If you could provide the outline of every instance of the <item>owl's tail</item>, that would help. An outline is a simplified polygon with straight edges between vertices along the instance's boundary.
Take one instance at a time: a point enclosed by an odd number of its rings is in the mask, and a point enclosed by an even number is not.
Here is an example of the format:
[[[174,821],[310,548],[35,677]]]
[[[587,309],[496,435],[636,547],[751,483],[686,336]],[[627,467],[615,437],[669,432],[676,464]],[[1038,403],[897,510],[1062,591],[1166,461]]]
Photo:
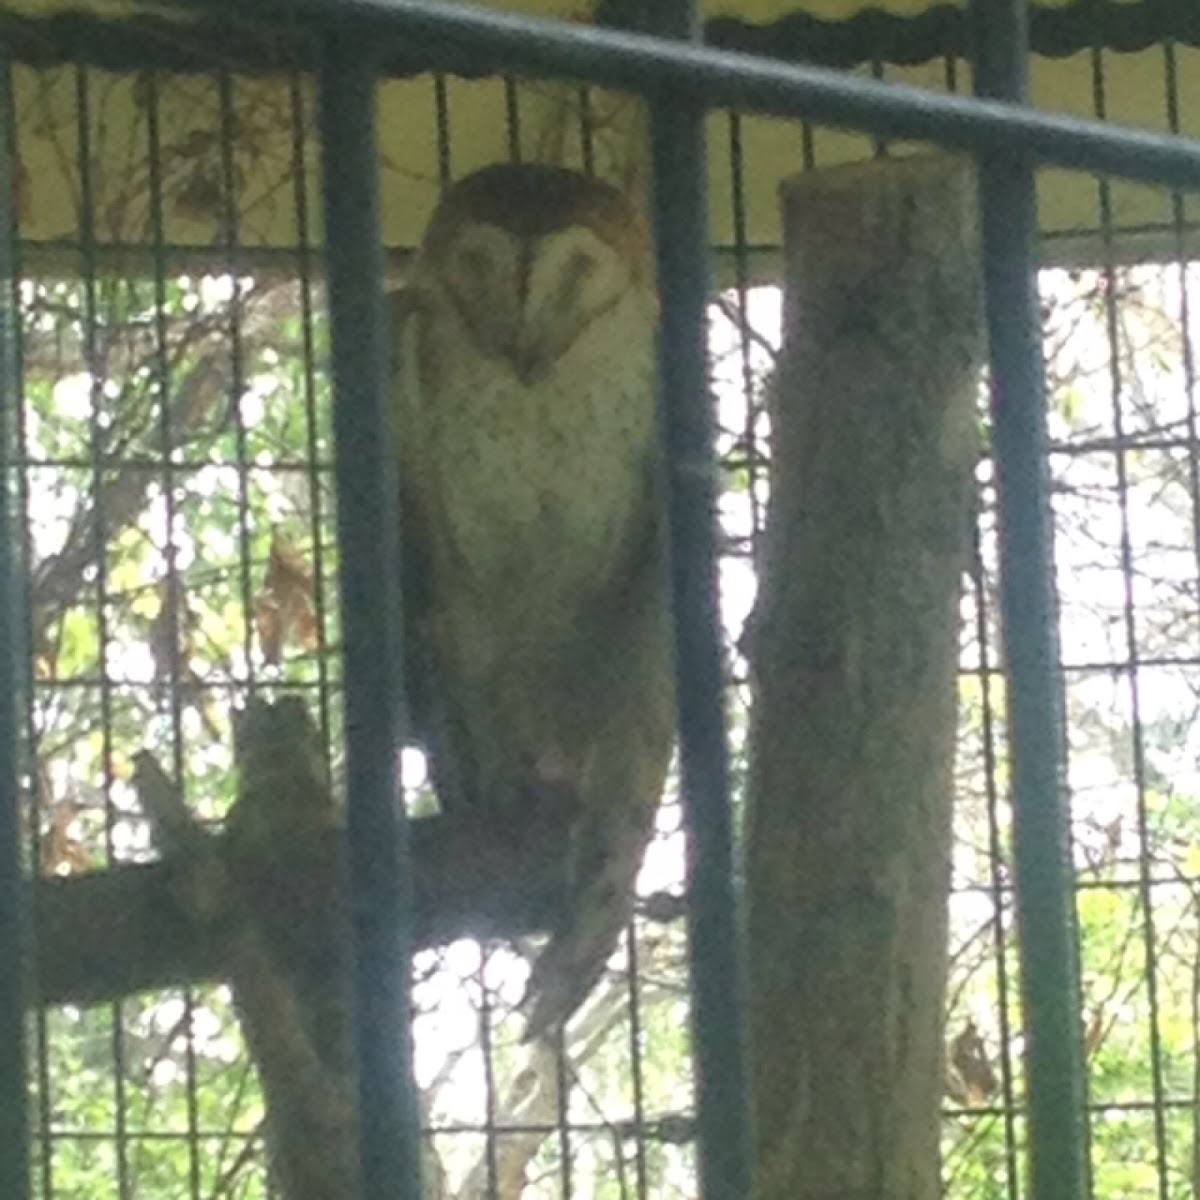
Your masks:
[[[574,893],[532,968],[523,1004],[526,1014],[525,1041],[562,1029],[598,983],[632,916],[638,873],[651,838],[673,747],[674,706],[668,690],[662,701],[642,708],[640,728],[612,731],[613,745],[599,744],[596,762],[584,787],[569,863]]]
[[[561,1029],[598,984],[632,916],[636,879],[651,829],[645,828],[644,833],[626,829],[620,846],[614,844],[599,870],[580,887],[533,965],[523,1004],[526,1011],[525,1041],[529,1041]],[[650,820],[635,818],[642,827],[652,825],[653,807],[645,804]]]
[[[582,707],[591,714],[587,754],[574,805],[568,863],[569,900],[533,968],[523,1006],[527,1012],[525,1040],[562,1028],[599,981],[632,915],[637,877],[652,834],[674,747],[677,722],[663,531],[656,517],[633,538],[632,564],[617,595],[606,602],[602,615],[590,622],[589,649],[571,675],[586,683],[587,701]],[[656,500],[648,511],[658,512]]]
[[[629,902],[616,903],[614,898],[596,897],[598,901],[580,909],[572,928],[553,935],[533,966],[524,1002],[527,1012],[524,1040],[530,1041],[562,1029],[599,981],[632,912],[632,885]]]

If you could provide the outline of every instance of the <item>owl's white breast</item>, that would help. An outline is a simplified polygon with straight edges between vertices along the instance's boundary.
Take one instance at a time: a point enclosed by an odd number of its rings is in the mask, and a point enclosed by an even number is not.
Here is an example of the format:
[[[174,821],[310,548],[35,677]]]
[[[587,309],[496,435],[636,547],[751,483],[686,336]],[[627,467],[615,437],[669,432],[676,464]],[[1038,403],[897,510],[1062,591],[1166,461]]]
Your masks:
[[[408,339],[408,377],[419,371],[419,384],[411,388],[401,434],[403,466],[435,511],[429,514],[444,543],[440,551],[454,556],[456,572],[466,573],[482,597],[537,574],[539,562],[554,562],[547,575],[560,595],[542,595],[547,614],[562,612],[562,603],[609,578],[618,556],[629,553],[629,522],[636,507],[644,504],[644,490],[656,428],[653,337],[656,322],[649,294],[634,288],[584,330],[551,371],[535,383],[523,384],[504,360],[482,355],[474,346],[449,308],[436,305],[414,324],[415,339]],[[569,560],[579,564],[576,578],[564,577],[561,552],[570,547]]]

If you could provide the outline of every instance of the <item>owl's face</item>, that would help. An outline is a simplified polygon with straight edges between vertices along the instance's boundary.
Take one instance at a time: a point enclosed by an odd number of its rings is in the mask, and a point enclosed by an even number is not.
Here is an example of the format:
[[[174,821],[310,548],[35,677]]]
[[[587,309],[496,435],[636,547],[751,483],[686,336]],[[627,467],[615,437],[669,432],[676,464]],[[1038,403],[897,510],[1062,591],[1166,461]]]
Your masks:
[[[486,169],[461,181],[447,195],[432,222],[422,250],[422,275],[442,293],[482,355],[508,363],[515,376],[528,386],[547,376],[587,329],[635,289],[646,289],[649,270],[648,244],[643,225],[633,207],[615,188],[572,172],[541,166],[500,166]]]

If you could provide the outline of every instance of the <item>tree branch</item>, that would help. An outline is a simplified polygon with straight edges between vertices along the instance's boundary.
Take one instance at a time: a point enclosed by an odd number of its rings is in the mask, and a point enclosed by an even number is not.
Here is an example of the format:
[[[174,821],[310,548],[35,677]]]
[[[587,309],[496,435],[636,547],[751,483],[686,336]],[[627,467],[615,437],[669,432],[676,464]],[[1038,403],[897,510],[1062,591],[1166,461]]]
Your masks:
[[[140,991],[226,978],[225,939],[219,917],[200,923],[183,911],[175,895],[180,867],[169,861],[121,866],[92,874],[37,880],[33,890],[35,926],[35,994],[40,1004],[97,1003]],[[417,936],[420,946],[440,945],[460,937],[513,938],[544,928],[564,897],[558,839],[551,831],[517,840],[498,832],[494,838],[434,816],[412,822]],[[341,944],[345,923],[341,830],[332,830],[293,839],[284,861],[242,862],[238,868],[258,910],[303,931],[315,947]],[[225,835],[210,835],[216,857],[228,861],[234,855]]]

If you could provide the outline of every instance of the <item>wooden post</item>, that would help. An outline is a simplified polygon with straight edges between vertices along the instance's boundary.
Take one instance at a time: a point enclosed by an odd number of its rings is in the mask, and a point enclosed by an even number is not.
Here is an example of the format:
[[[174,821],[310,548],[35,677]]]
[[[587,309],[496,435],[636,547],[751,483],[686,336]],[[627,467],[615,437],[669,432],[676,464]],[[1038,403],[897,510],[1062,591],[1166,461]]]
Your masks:
[[[977,401],[984,357],[973,171],[968,163],[946,156],[919,156],[805,173],[783,187],[786,262],[785,343],[772,397],[772,489],[755,636],[756,701],[752,733],[747,875],[758,1200],[936,1200],[940,1193],[938,1152],[943,1075],[943,1026],[960,588],[970,542],[971,480],[979,444]]]

